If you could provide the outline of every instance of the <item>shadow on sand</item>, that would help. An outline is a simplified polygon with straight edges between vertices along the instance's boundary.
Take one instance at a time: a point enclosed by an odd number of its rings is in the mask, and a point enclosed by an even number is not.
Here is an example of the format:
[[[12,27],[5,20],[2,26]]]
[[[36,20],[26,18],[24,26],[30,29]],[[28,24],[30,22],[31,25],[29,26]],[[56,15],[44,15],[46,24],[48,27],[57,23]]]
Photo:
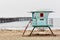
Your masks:
[[[54,36],[54,37],[59,35],[53,34],[55,35],[49,34],[33,34],[31,35],[25,35],[22,37],[31,37],[38,36],[42,37],[49,36]]]

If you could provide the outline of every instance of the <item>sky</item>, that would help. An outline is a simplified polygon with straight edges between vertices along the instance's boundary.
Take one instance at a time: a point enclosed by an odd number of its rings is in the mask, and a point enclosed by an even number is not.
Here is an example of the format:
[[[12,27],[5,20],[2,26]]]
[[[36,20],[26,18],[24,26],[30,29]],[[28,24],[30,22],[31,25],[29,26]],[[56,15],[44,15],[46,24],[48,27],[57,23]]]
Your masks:
[[[0,0],[0,17],[4,18],[5,16],[5,18],[8,17],[31,17],[32,15],[33,14],[29,13],[30,11],[39,10],[48,10],[55,11],[48,16],[51,18],[60,18],[60,0]]]

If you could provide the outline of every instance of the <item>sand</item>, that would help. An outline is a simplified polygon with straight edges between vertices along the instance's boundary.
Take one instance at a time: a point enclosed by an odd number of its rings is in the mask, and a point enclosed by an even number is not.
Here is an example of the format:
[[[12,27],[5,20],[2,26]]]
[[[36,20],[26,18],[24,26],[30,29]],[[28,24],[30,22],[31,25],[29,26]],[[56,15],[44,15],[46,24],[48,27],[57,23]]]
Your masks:
[[[22,36],[23,30],[0,30],[0,40],[60,40],[60,30],[53,30],[53,31],[56,36],[52,36],[50,31],[46,30],[48,31],[36,31],[36,30],[32,32],[34,33],[30,36],[27,35],[29,35],[31,31],[28,30],[28,32],[27,30],[24,36]]]

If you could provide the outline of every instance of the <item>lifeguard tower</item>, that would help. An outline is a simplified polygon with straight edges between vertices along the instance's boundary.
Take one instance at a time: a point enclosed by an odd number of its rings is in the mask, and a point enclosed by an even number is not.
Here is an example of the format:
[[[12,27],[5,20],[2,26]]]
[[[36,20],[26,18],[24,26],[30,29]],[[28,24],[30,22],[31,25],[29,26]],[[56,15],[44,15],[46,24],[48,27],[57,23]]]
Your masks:
[[[54,11],[33,11],[29,12],[32,13],[32,18],[26,27],[23,33],[23,36],[30,22],[32,22],[32,26],[33,28],[30,34],[31,35],[33,31],[36,27],[48,27],[52,34],[53,36],[54,34],[51,29],[50,27],[54,25],[50,24],[48,24],[48,17],[49,13],[52,13]]]

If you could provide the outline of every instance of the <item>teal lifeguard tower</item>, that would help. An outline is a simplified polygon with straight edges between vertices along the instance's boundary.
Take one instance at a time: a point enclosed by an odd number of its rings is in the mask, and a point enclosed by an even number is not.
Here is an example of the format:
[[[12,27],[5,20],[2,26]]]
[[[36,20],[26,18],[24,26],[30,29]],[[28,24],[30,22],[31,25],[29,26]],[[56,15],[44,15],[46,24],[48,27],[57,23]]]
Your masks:
[[[48,24],[48,17],[49,13],[52,13],[54,11],[32,11],[29,13],[32,13],[32,18],[30,22],[28,23],[32,22],[32,26],[33,28],[30,34],[31,35],[33,31],[36,27],[48,27],[52,34],[54,35],[54,34],[51,29],[50,27],[54,25],[50,24]],[[28,26],[29,25],[27,25],[23,33],[23,36],[25,32]]]

